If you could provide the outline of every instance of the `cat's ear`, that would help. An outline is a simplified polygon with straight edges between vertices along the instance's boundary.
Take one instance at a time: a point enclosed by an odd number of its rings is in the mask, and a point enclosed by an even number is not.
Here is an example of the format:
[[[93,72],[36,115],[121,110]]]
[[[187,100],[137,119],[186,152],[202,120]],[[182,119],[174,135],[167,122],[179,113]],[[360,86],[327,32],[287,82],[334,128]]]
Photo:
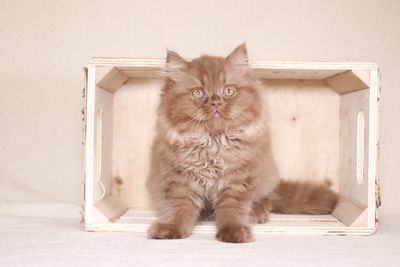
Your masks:
[[[167,51],[166,64],[166,71],[168,76],[173,79],[173,78],[181,75],[187,71],[188,67],[188,62],[184,59],[177,53],[173,51],[169,50]]]
[[[247,69],[249,64],[248,56],[246,46],[244,42],[232,51],[227,58],[227,60],[233,67],[243,69]]]

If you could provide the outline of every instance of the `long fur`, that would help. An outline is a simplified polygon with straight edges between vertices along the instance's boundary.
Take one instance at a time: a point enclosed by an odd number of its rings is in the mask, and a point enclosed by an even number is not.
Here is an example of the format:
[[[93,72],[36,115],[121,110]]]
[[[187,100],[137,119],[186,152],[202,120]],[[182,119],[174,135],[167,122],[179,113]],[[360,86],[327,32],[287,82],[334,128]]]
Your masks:
[[[288,214],[329,214],[335,207],[338,197],[336,193],[331,190],[330,183],[328,182],[321,183],[305,181],[289,181],[281,180],[277,187],[274,190],[276,197],[271,199],[271,210],[272,212]]]
[[[147,185],[154,204],[158,211],[158,220],[152,224],[148,231],[149,238],[162,239],[183,238],[189,235],[200,216],[213,213],[218,230],[216,238],[225,242],[248,242],[252,240],[250,226],[251,222],[266,223],[270,209],[285,213],[309,213],[313,214],[328,213],[333,209],[337,196],[327,185],[308,183],[284,182],[280,180],[278,171],[271,153],[270,140],[262,98],[262,86],[248,68],[248,60],[246,48],[244,44],[237,48],[226,58],[220,57],[202,56],[189,62],[180,57],[177,53],[169,51],[167,57],[167,77],[161,96],[156,127],[156,135],[152,149],[151,173],[148,178]],[[236,93],[230,97],[223,93],[226,86],[234,86]],[[194,97],[193,90],[199,90],[203,93],[201,97]]]

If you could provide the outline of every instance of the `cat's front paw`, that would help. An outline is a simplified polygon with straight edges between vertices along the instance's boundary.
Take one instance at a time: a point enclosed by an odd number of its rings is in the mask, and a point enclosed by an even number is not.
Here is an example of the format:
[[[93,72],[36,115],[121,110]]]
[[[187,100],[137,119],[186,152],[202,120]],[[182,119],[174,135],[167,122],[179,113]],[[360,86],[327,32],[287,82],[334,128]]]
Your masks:
[[[265,222],[269,221],[269,213],[267,212],[252,212],[250,215],[250,219],[251,223],[255,223],[262,224],[267,223]]]
[[[219,230],[218,231],[216,237],[219,240],[223,242],[234,243],[242,243],[254,241],[253,240],[251,232],[250,227],[242,225],[244,226],[226,227]]]
[[[171,224],[167,224],[158,222],[156,222],[152,224],[148,230],[148,238],[153,239],[180,239],[184,238],[188,236],[188,233],[186,233],[181,230],[176,226]]]

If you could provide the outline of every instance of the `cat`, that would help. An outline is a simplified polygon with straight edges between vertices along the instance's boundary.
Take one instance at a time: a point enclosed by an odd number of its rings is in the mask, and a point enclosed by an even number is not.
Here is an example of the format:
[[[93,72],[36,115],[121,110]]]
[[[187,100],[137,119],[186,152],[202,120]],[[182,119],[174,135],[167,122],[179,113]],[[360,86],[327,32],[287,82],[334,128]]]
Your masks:
[[[250,70],[246,46],[242,44],[225,58],[205,55],[188,62],[175,52],[167,51],[165,83],[161,93],[156,126],[156,134],[152,148],[151,168],[147,183],[147,187],[158,214],[158,220],[151,225],[148,231],[148,237],[155,239],[176,239],[188,237],[204,210],[214,213],[217,230],[216,239],[225,242],[239,243],[252,241],[251,223],[267,223],[269,212],[315,214],[329,214],[335,206],[337,199],[337,194],[331,190],[329,183],[300,182],[281,180],[271,152],[270,140],[262,98],[262,85]]]

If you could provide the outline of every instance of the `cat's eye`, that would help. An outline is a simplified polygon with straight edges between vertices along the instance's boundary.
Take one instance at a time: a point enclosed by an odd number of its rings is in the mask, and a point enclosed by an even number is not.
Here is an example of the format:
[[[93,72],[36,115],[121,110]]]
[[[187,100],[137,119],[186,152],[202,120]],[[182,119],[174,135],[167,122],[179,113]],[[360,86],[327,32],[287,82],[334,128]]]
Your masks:
[[[192,88],[192,93],[193,97],[198,98],[202,98],[204,94],[204,90],[200,87],[198,87],[193,89]]]
[[[228,97],[231,97],[236,94],[236,87],[234,85],[230,84],[227,85],[226,84],[223,90],[223,94]]]

